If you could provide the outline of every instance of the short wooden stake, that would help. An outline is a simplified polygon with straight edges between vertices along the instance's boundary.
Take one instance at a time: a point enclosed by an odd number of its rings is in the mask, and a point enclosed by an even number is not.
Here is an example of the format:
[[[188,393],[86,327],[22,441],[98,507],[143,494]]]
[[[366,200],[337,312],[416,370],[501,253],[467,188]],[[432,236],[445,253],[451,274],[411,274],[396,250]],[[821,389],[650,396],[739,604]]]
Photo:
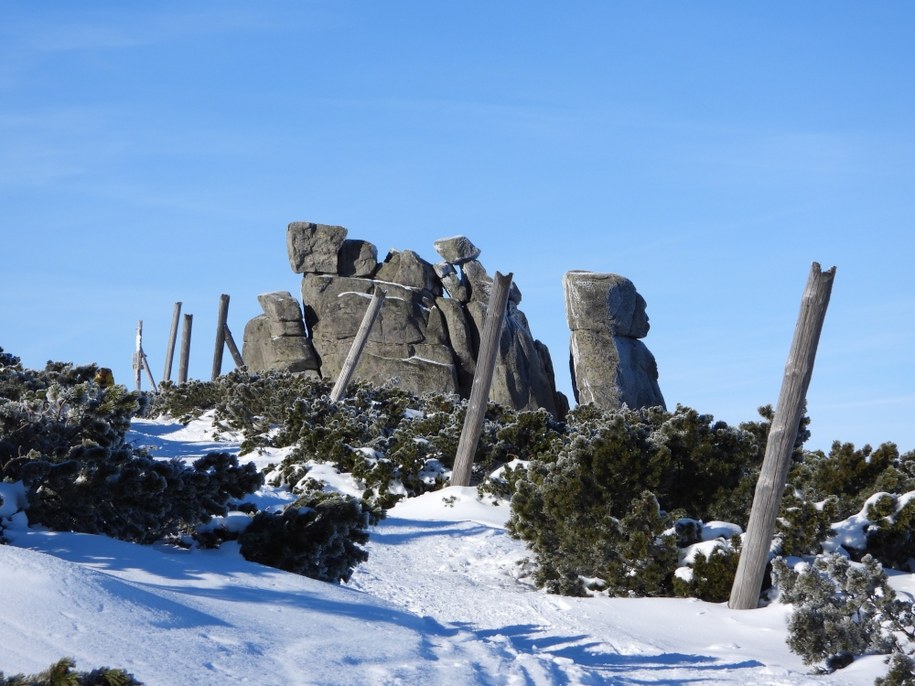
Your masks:
[[[169,381],[171,376],[172,367],[182,303],[176,302],[174,308],[167,348],[165,362],[165,367],[163,375],[163,381]]]
[[[226,294],[221,294],[220,299],[213,362],[212,369],[211,380],[215,381],[221,373],[223,353],[225,345],[225,328],[227,320],[227,316],[230,296]]]
[[[476,368],[467,409],[450,482],[451,486],[469,486],[473,461],[481,432],[486,412],[508,297],[513,274],[510,273],[504,276],[496,272],[487,310]]]
[[[179,362],[179,370],[178,381],[181,385],[187,382],[188,376],[189,352],[190,350],[193,316],[192,314],[185,314],[184,318],[182,334],[182,341]]]
[[[330,395],[331,401],[336,403],[342,398],[358,364],[359,360],[367,342],[371,329],[375,322],[385,299],[386,294],[381,288],[376,287],[365,314]]]
[[[246,365],[241,354],[235,342],[228,325],[224,325],[224,330],[225,342],[232,356],[237,368],[241,369]]]
[[[777,517],[788,475],[793,450],[814,364],[815,357],[835,274],[835,266],[823,273],[818,263],[813,263],[803,298],[774,417],[771,424],[763,463],[755,491],[754,498],[736,574],[728,605],[733,609],[755,609],[758,604]]]

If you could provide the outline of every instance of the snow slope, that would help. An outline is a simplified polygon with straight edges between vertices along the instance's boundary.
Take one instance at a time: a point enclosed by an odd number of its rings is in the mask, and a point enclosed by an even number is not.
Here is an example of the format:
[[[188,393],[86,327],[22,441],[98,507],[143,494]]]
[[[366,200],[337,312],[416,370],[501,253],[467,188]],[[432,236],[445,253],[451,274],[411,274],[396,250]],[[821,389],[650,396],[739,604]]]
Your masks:
[[[830,676],[812,676],[784,644],[786,607],[778,605],[750,612],[729,611],[725,606],[684,599],[584,599],[553,596],[531,587],[522,576],[523,545],[505,535],[506,506],[480,502],[474,489],[451,489],[400,503],[372,533],[369,561],[358,568],[348,586],[331,585],[244,561],[233,544],[216,551],[183,550],[162,546],[138,546],[101,537],[21,528],[8,532],[12,545],[0,547],[0,669],[7,674],[36,672],[63,656],[73,656],[81,670],[105,665],[125,668],[146,684],[511,684],[869,684],[886,670],[881,657],[867,657]],[[153,448],[159,456],[193,459],[207,450],[236,448],[232,440],[213,440],[211,424],[203,421],[184,427],[166,422],[136,421],[130,439]],[[268,490],[257,495],[263,503],[287,501],[289,495]],[[915,592],[911,574],[894,578],[897,589]],[[261,467],[280,458],[270,451],[254,458]]]

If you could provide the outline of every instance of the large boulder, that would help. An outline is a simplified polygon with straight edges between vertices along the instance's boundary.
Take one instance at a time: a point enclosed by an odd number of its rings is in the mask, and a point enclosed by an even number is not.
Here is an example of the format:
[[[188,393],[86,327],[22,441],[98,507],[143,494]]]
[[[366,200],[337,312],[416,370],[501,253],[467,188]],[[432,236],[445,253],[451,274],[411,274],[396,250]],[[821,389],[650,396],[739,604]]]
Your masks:
[[[338,256],[337,274],[341,276],[372,277],[378,268],[377,249],[375,245],[365,240],[359,240],[345,239],[342,244]]]
[[[465,236],[460,235],[452,237],[439,239],[434,242],[434,248],[439,255],[448,263],[455,265],[459,265],[471,260],[476,259],[481,254],[481,250],[477,247]]]
[[[658,372],[655,358],[640,339],[647,334],[649,327],[645,301],[630,280],[615,274],[571,271],[563,277],[567,316],[571,332],[570,363],[576,400],[582,404],[592,403],[604,409],[618,409],[624,405],[632,409],[665,405],[658,383]]]
[[[377,281],[388,282],[425,290],[435,295],[442,295],[441,283],[432,264],[422,259],[418,254],[411,250],[391,251],[375,275]]]
[[[310,340],[307,336],[301,308],[289,292],[279,291],[259,295],[258,299],[265,313],[250,320],[245,326],[242,356],[248,369],[253,372],[263,372],[271,369],[292,372],[302,372],[312,376],[318,376],[319,365],[317,356]]]
[[[347,234],[347,229],[341,226],[335,226],[306,222],[291,222],[287,228],[287,250],[291,268],[296,273],[319,273],[336,274],[338,267],[338,254]]]

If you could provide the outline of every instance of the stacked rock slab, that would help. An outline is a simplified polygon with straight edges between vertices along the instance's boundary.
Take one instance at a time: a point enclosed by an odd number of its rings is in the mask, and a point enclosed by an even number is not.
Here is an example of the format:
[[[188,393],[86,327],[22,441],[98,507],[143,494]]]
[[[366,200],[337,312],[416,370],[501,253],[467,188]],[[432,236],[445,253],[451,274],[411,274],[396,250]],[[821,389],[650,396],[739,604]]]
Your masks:
[[[249,369],[253,371],[265,371],[269,369],[292,372],[301,372],[311,376],[318,376],[319,365],[317,356],[311,342],[306,333],[301,307],[288,291],[267,293],[257,296],[264,313],[252,319],[246,324],[244,332],[243,357]]]
[[[615,274],[572,270],[564,275],[564,289],[567,317],[571,333],[571,368],[576,401],[582,404],[592,403],[603,409],[638,408],[665,405],[658,383],[658,372],[655,358],[640,339],[647,335],[649,327],[645,301],[629,279]]]
[[[462,235],[435,241],[435,248],[444,261],[434,266],[411,250],[391,251],[380,264],[376,247],[367,241],[348,239],[346,228],[307,222],[293,222],[287,228],[287,246],[291,268],[302,275],[302,310],[289,293],[260,296],[265,314],[250,321],[246,327],[244,357],[251,371],[297,367],[333,380],[339,374],[375,288],[382,288],[387,295],[355,372],[356,377],[374,384],[396,383],[415,393],[433,392],[456,393],[468,398],[472,384],[480,337],[492,280],[477,259],[481,251]],[[556,392],[551,361],[546,346],[532,338],[527,320],[517,307],[521,294],[514,285],[503,329],[499,357],[490,398],[519,410],[542,408],[560,416],[569,408],[564,396]],[[285,325],[306,342],[297,366],[279,353],[274,338]],[[285,295],[296,307],[285,304],[281,313],[276,303]],[[283,317],[297,318],[297,328]]]

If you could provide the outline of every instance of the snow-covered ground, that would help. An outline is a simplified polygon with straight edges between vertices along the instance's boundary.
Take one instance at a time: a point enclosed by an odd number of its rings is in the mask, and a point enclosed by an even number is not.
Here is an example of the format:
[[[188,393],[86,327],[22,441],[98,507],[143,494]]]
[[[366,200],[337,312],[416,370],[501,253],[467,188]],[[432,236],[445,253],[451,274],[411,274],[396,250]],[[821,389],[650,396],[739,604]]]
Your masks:
[[[546,594],[527,583],[520,572],[526,549],[504,532],[508,507],[478,501],[475,489],[452,488],[400,503],[372,532],[368,561],[359,567],[348,585],[331,585],[245,561],[232,543],[212,551],[134,545],[96,536],[23,529],[7,531],[13,545],[0,547],[0,668],[6,675],[37,672],[63,656],[75,657],[79,670],[105,666],[122,667],[150,686],[177,684],[511,684],[869,684],[886,670],[881,656],[866,657],[830,676],[814,676],[785,645],[785,606],[738,612],[721,605],[686,599],[570,598]],[[211,449],[236,449],[237,442],[213,439],[211,425],[199,420],[186,427],[168,422],[136,421],[129,439],[152,447],[158,456],[193,458]],[[915,593],[914,575],[898,575],[893,581],[898,590]],[[289,495],[267,489],[258,496],[265,502],[282,502]],[[270,452],[252,457],[261,467],[281,458]]]

